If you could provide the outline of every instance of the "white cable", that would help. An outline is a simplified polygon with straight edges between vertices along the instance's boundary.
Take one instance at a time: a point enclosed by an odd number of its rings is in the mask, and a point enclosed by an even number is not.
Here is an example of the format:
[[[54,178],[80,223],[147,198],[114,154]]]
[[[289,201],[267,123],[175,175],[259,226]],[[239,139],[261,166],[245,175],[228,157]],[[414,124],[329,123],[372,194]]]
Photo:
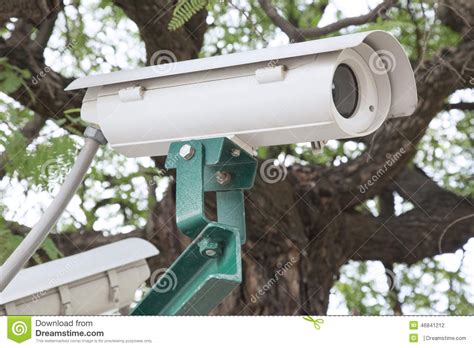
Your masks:
[[[14,251],[0,268],[0,292],[4,290],[21,269],[41,245],[48,235],[50,231],[66,208],[82,181],[96,154],[100,144],[105,144],[106,141],[100,130],[88,126],[85,132],[85,144],[78,156],[69,174],[66,178],[59,192],[42,217],[31,230],[18,247]]]

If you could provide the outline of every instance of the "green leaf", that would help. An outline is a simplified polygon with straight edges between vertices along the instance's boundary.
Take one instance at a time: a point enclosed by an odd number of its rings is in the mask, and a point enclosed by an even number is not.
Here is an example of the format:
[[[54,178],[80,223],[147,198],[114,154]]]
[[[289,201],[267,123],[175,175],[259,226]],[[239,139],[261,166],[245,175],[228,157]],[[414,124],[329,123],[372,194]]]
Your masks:
[[[8,94],[14,92],[24,84],[24,80],[29,78],[31,75],[29,71],[21,69],[7,62],[9,61],[4,57],[0,59],[0,90]]]
[[[5,261],[21,242],[23,239],[22,237],[17,235],[13,235],[10,231],[0,226],[0,263],[1,265]]]
[[[179,0],[174,10],[173,9],[173,14],[171,19],[168,25],[168,29],[171,31],[175,31],[184,25],[188,21],[198,12],[207,6],[207,5],[213,1],[203,0]],[[212,6],[211,4],[208,5]]]
[[[47,238],[43,243],[41,247],[41,251],[42,249],[47,255],[50,260],[58,259],[59,258],[63,257],[63,255],[57,247],[55,243],[49,238]]]

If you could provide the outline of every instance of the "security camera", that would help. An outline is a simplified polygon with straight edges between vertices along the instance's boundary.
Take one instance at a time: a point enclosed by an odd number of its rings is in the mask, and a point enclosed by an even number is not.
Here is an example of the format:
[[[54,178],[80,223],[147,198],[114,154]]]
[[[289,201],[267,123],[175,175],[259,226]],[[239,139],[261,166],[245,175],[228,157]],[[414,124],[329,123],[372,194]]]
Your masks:
[[[403,48],[391,34],[383,31],[371,31],[259,50],[167,64],[80,78],[69,85],[66,90],[87,88],[81,111],[82,118],[88,123],[99,126],[113,148],[129,157],[165,155],[172,142],[194,139],[229,137],[240,146],[250,150],[262,146],[358,137],[373,133],[387,118],[412,115],[417,103],[416,86],[412,69]]]
[[[135,300],[134,296],[137,289],[150,275],[150,271],[145,259],[158,254],[158,250],[149,242],[136,238],[130,238],[81,253],[21,270],[4,291],[0,293],[0,315],[82,315],[101,314],[128,306]]]
[[[140,314],[169,314],[184,313],[192,307],[200,314],[207,312],[221,300],[241,279],[240,246],[245,240],[244,196],[242,190],[252,187],[255,177],[256,161],[250,154],[260,146],[321,141],[365,136],[377,130],[387,118],[411,115],[416,108],[417,96],[414,76],[408,59],[399,42],[390,34],[382,31],[367,32],[223,56],[167,64],[82,78],[70,84],[66,90],[87,88],[80,115],[89,125],[85,132],[85,145],[56,197],[43,216],[0,268],[0,314],[98,314],[129,305],[138,286],[149,277],[149,269],[144,259],[159,253],[150,243],[137,239],[131,239],[19,271],[46,237],[78,187],[100,145],[109,142],[114,149],[129,157],[165,155],[170,152],[165,166],[177,169],[176,201],[178,206],[176,220],[178,228],[194,240],[169,269],[177,271],[180,285],[178,290],[158,296],[152,291],[134,311]],[[203,212],[204,193],[208,191],[216,191],[217,221],[210,222]],[[194,302],[200,297],[202,289],[206,289],[207,299],[198,305]],[[236,270],[230,278],[223,268],[224,264]],[[219,250],[225,250],[226,263],[222,260]],[[196,272],[207,277],[195,277],[191,272]],[[61,276],[47,278],[62,271]],[[183,290],[190,280],[193,285]],[[183,267],[192,262],[194,268]],[[182,175],[191,170],[192,175]]]

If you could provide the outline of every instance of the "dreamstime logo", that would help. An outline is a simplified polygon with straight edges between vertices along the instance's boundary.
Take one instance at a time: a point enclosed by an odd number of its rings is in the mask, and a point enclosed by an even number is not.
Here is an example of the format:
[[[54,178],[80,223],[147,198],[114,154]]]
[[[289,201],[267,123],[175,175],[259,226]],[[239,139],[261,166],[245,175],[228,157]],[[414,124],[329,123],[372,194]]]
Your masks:
[[[378,50],[371,55],[369,59],[369,66],[371,70],[374,74],[380,75],[392,72],[396,69],[396,60],[394,55],[390,51],[384,50]]]
[[[43,164],[40,169],[40,180],[46,184],[49,192],[53,189],[56,184],[59,184],[66,175],[69,169],[69,167],[62,157],[57,157],[59,158],[50,159]]]
[[[269,159],[264,161],[260,167],[259,174],[263,181],[267,183],[272,184],[285,180],[287,173],[287,169],[282,163],[274,164],[278,161],[274,159]]]
[[[177,57],[172,51],[168,50],[158,50],[151,56],[150,60],[150,64],[155,72],[163,74],[170,73],[175,69],[175,65],[173,63],[177,62]]]
[[[438,240],[438,252],[439,254],[443,254],[444,252],[442,247],[443,241],[448,231],[456,224],[467,219],[471,219],[474,218],[474,214],[469,214],[464,216],[463,216],[453,221],[448,225],[446,227],[442,232]]]
[[[398,288],[398,284],[399,284],[397,275],[391,270],[386,268],[385,269],[385,275],[387,280],[388,288],[389,286],[389,291],[391,291],[396,288]]]
[[[159,293],[166,293],[175,289],[178,283],[177,277],[175,273],[171,270],[166,268],[161,268],[154,271],[151,275],[150,279],[152,284],[154,283],[152,290]]]
[[[25,322],[21,321],[16,321],[18,322],[13,323],[12,328],[12,333],[17,336],[20,336],[25,334],[28,332],[28,328]]]
[[[31,316],[9,316],[7,322],[7,338],[18,343],[21,343],[31,338]]]

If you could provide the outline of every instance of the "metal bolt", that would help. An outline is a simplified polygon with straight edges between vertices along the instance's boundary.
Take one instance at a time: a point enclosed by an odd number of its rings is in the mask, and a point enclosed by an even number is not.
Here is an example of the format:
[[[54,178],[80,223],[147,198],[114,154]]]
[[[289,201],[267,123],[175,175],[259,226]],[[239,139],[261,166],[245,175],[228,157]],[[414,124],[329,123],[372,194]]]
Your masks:
[[[200,250],[201,255],[212,258],[216,257],[222,252],[222,248],[220,244],[218,242],[211,240],[208,238],[204,238],[198,242],[199,252]]]
[[[188,144],[184,144],[180,149],[179,151],[179,155],[186,160],[187,160],[191,159],[194,155],[195,151],[193,147],[192,146]]]
[[[216,250],[211,249],[207,249],[206,251],[205,249],[205,254],[209,257],[215,257],[217,254]]]
[[[311,147],[314,154],[316,154],[320,152],[325,145],[327,141],[323,140],[321,141],[319,141],[311,142]]]
[[[231,174],[227,172],[221,171],[217,171],[216,174],[216,181],[221,185],[225,185],[229,183],[231,179]]]
[[[231,151],[231,155],[234,157],[239,157],[241,153],[241,150],[237,148],[233,148]]]

